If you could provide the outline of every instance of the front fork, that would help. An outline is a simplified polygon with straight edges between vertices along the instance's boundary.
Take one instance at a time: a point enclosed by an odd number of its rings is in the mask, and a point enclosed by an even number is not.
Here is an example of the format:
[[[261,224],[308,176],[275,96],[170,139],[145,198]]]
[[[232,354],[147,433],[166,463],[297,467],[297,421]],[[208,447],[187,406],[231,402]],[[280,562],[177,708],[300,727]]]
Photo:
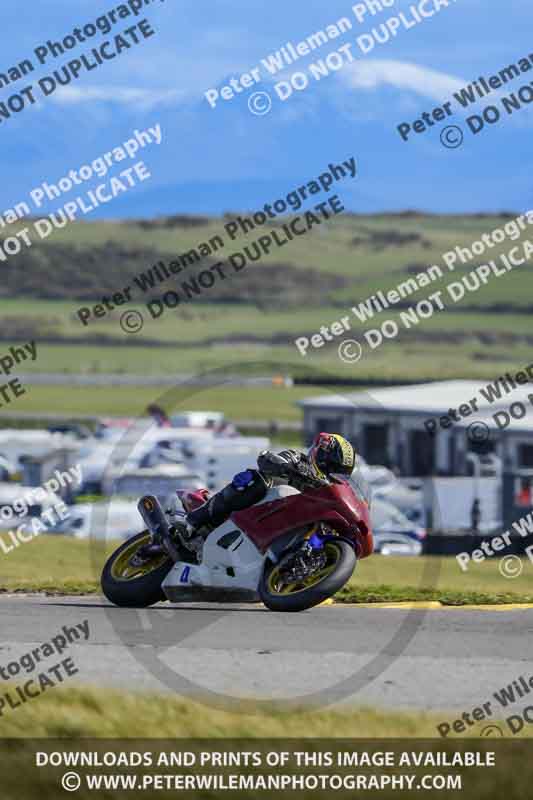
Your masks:
[[[312,564],[316,558],[320,559],[324,546],[325,541],[334,537],[329,536],[324,536],[320,525],[314,525],[309,532],[305,535],[303,545],[300,539],[300,544],[296,545],[278,559],[278,563],[286,559],[291,564],[291,560],[303,556],[307,562]],[[320,568],[320,564],[315,568]]]
[[[319,550],[323,549],[324,545],[325,538],[323,534],[314,531],[307,539],[306,543],[306,547],[312,550]]]
[[[324,544],[328,541],[333,541],[341,539],[349,544],[354,550],[358,559],[360,555],[360,546],[356,538],[354,540],[328,532],[324,532],[321,525],[317,525],[306,535],[306,545],[309,549],[308,552],[315,550],[320,550],[324,548]]]

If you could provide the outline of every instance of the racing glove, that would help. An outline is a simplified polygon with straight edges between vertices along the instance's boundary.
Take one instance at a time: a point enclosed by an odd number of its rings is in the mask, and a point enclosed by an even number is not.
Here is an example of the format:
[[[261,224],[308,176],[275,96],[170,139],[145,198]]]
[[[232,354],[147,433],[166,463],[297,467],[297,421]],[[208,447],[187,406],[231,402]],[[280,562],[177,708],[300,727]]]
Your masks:
[[[263,451],[258,458],[258,467],[261,473],[270,478],[277,478],[287,480],[288,484],[300,490],[306,486],[323,486],[326,482],[318,478],[305,455],[295,450],[288,449],[277,454],[270,451]]]

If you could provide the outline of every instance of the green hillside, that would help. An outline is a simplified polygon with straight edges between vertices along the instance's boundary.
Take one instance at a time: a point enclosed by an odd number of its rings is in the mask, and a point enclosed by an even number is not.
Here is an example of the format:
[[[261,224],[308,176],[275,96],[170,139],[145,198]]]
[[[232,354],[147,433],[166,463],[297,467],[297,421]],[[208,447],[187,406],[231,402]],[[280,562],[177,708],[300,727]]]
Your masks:
[[[399,337],[385,343],[353,366],[340,361],[336,352],[342,336],[302,358],[293,343],[297,337],[309,336],[343,316],[349,316],[350,330],[344,338],[361,338],[366,329],[387,318],[396,319],[400,312],[454,280],[527,240],[527,229],[515,243],[509,239],[451,273],[444,265],[442,255],[458,246],[469,247],[484,234],[508,224],[517,214],[490,216],[436,216],[407,212],[403,214],[372,216],[346,215],[330,219],[238,271],[226,270],[227,276],[201,292],[152,320],[145,304],[170,290],[181,292],[180,285],[252,243],[275,230],[281,238],[285,219],[230,241],[223,227],[234,214],[221,218],[170,217],[153,220],[74,223],[4,261],[0,301],[3,341],[35,339],[40,343],[40,357],[24,371],[102,372],[119,371],[142,374],[199,371],[226,363],[235,371],[245,362],[278,362],[280,371],[300,375],[324,370],[342,380],[417,380],[448,377],[493,377],[503,370],[529,362],[533,333],[529,319],[533,302],[531,261],[499,278],[492,277],[483,288],[409,330],[401,329]],[[350,310],[379,290],[385,293],[434,265],[440,266],[444,276],[363,325]],[[226,245],[199,263],[192,263],[144,294],[133,279],[161,261],[166,264],[218,236]],[[132,301],[83,326],[75,313],[82,306],[91,306],[129,285]],[[146,319],[142,332],[127,334],[120,328],[119,319],[126,309],[139,309]],[[4,239],[22,227],[22,222],[2,232]]]

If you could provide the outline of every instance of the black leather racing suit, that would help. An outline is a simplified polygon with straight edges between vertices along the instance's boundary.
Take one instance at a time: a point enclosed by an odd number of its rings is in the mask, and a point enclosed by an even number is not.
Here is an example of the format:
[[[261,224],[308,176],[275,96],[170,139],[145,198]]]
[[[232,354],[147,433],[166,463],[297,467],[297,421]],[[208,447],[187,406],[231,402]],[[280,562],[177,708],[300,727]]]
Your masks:
[[[306,486],[321,486],[323,482],[307,455],[299,451],[288,449],[280,452],[264,451],[259,455],[257,462],[258,469],[249,469],[237,474],[229,484],[211,497],[203,505],[187,514],[187,521],[195,533],[205,535],[228,519],[233,512],[245,509],[262,500],[270,487],[275,483],[284,483],[300,490]]]

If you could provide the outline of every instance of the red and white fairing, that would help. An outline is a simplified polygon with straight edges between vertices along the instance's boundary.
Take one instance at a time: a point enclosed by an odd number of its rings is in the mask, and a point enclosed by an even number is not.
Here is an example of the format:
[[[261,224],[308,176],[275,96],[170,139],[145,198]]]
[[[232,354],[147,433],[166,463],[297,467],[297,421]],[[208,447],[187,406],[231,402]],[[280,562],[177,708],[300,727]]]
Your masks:
[[[178,601],[180,588],[193,587],[256,592],[266,560],[275,541],[291,531],[322,523],[352,543],[359,559],[369,556],[373,549],[373,544],[368,505],[355,491],[351,484],[343,480],[321,488],[299,491],[287,485],[272,487],[263,500],[247,509],[233,513],[229,519],[209,534],[204,545],[201,564],[195,565],[177,561],[161,585],[170,600]],[[210,495],[206,489],[180,494],[184,508],[189,512],[206,501]]]

